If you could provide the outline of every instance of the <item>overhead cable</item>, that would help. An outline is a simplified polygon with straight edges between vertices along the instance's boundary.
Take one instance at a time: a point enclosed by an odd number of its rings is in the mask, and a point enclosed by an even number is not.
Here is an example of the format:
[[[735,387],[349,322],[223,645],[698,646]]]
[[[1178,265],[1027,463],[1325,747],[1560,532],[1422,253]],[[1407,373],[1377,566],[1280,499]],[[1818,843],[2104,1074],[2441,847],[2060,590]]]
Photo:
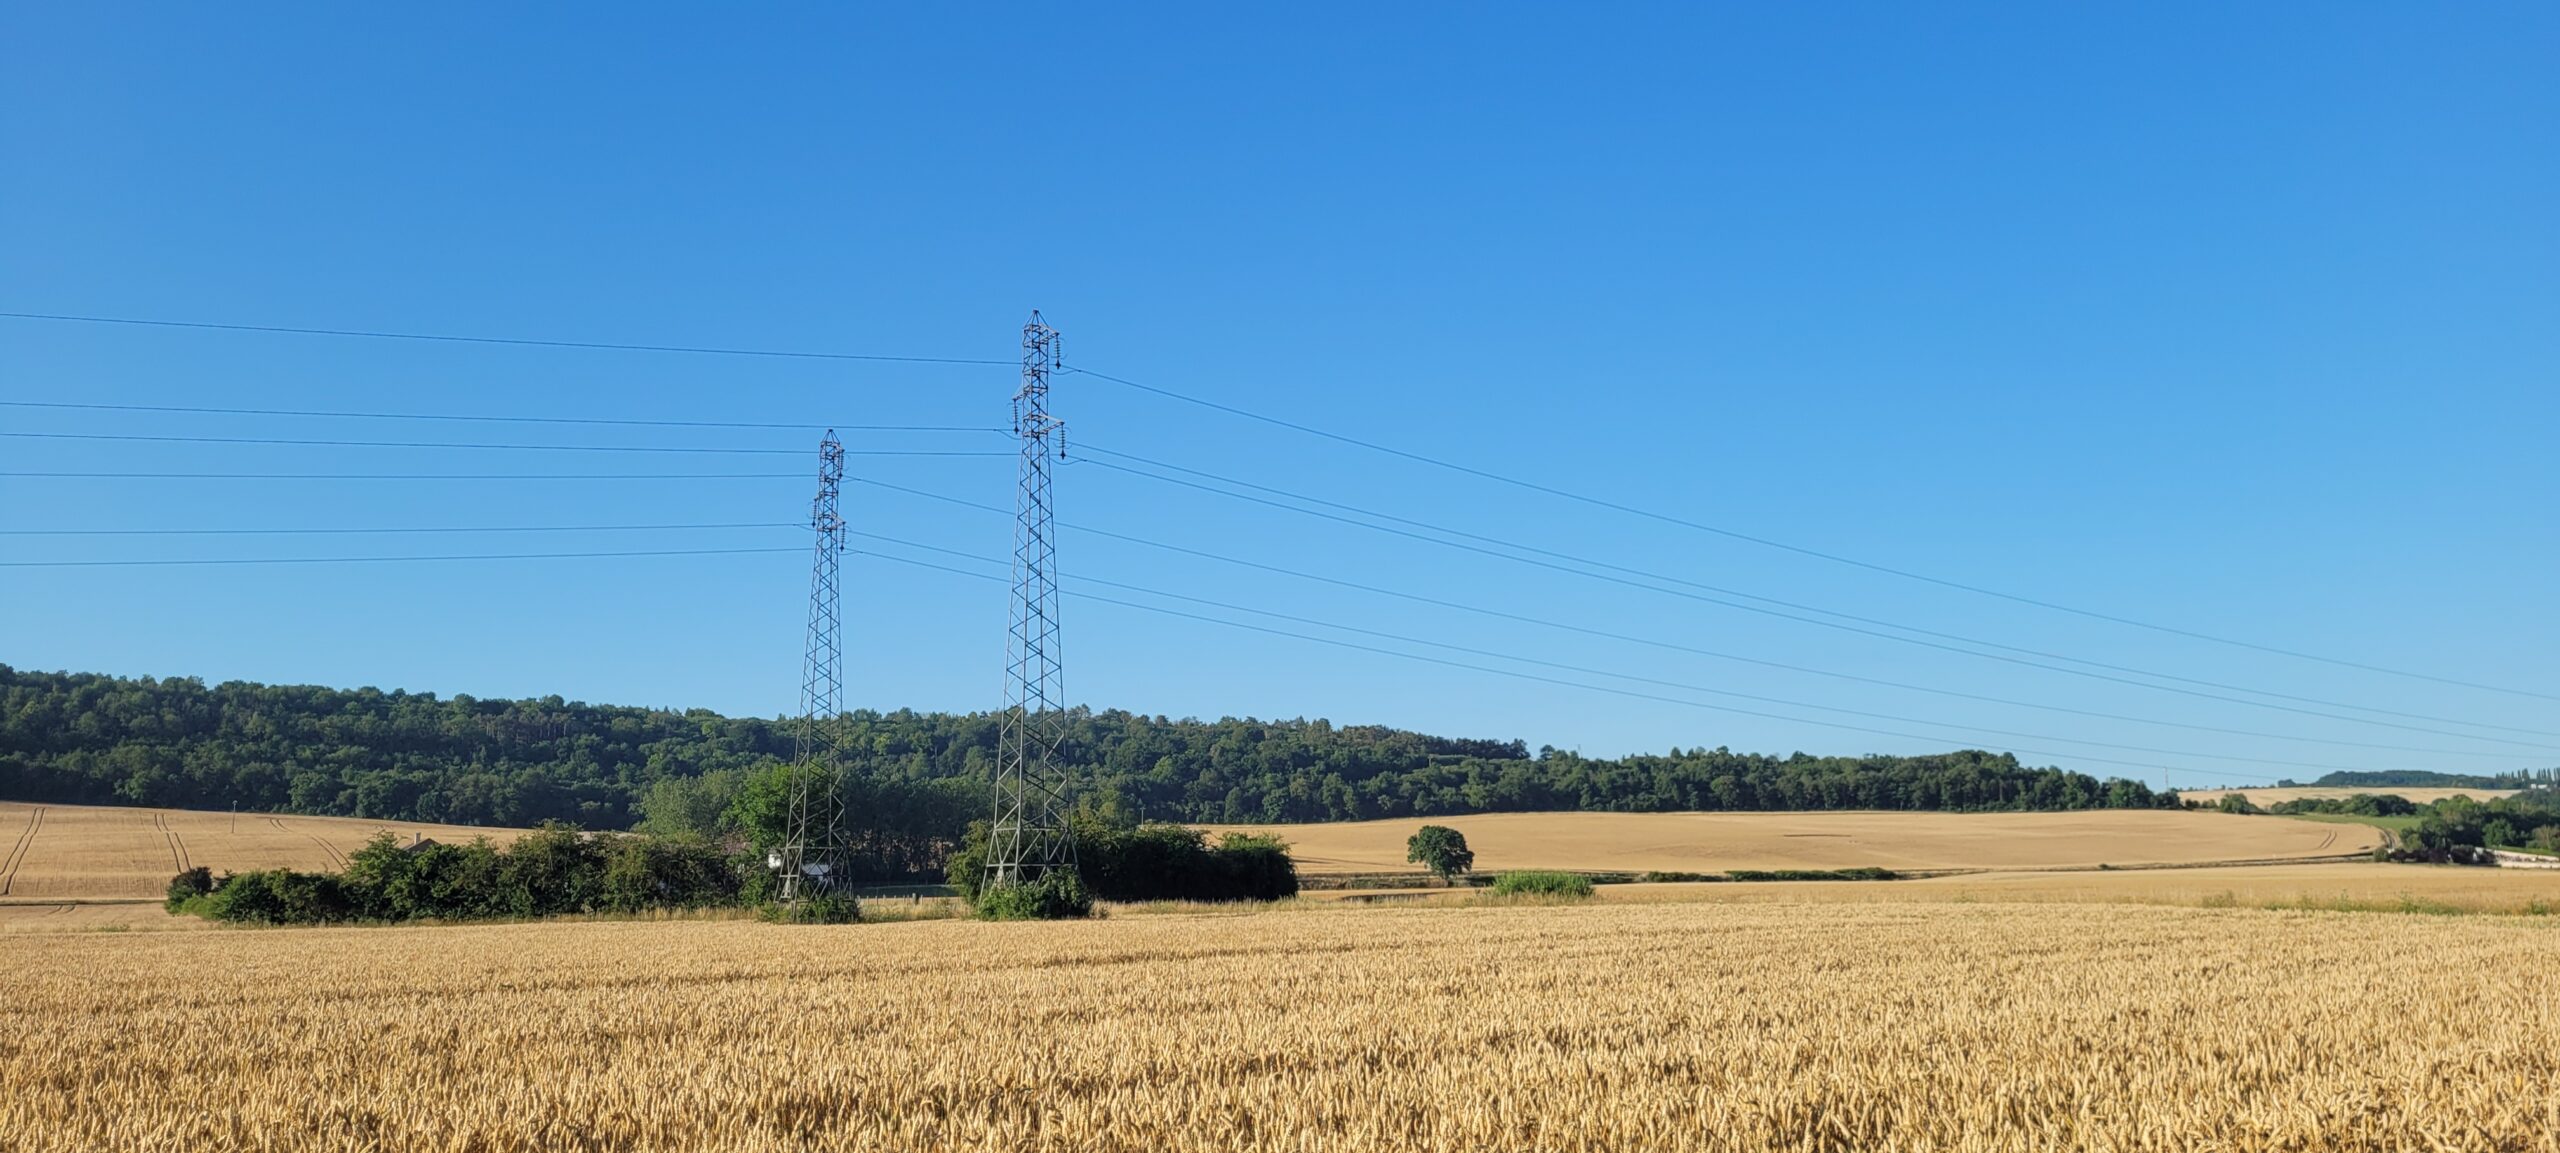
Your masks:
[[[2480,740],[2519,744],[2523,742],[2330,713],[2270,702],[2244,699],[2091,671],[2105,669],[2157,679],[2378,714],[2549,737],[2560,737],[2556,732],[2405,712],[2367,705],[2330,701],[2101,662],[1953,634],[1727,589],[1665,574],[1653,573],[1573,556],[1573,564],[1638,573],[1646,578],[1808,612],[1916,634],[1908,636],[1821,619],[1659,585],[1450,540],[1237,492],[1087,457],[1086,464],[1166,483],[1424,542],[1634,588],[1901,643],[2153,690],[2350,722]],[[1932,637],[2090,667],[2086,669],[2071,668],[1999,653],[1981,652],[1919,637]],[[1525,552],[1549,551],[1501,541],[1502,546]],[[1460,537],[1477,535],[1432,526],[1432,530]],[[1290,495],[1292,499],[1348,508],[1337,503]],[[1405,520],[1357,509],[1363,516]],[[1088,447],[1086,452],[1126,456]]]
[[[461,422],[489,422],[574,425],[765,430],[812,430],[916,432],[1007,432],[1003,428],[989,426],[914,424],[859,424],[839,422],[761,422],[672,419],[640,419],[469,414],[395,413],[331,410],[284,409],[0,400],[0,406],[65,410],[166,413],[171,414]]]
[[[1228,627],[1499,676],[1693,708],[1835,729],[1962,746],[1967,743],[1956,739],[1776,714],[1588,683],[1447,659],[1208,616],[1090,593],[1067,593],[1074,598]],[[2136,762],[2005,745],[2002,751],[2201,776],[2214,774],[2272,780],[2264,775]],[[988,581],[1008,583],[1007,577],[970,571],[911,558],[882,553],[868,553],[881,559]]]
[[[1726,528],[1614,500],[1594,496],[1352,436],[1090,369],[1070,367],[1067,371],[1187,403],[1398,458],[1587,505],[1833,563],[2047,610],[2201,641],[2341,667],[2483,691],[2560,701],[2560,695],[2466,680],[2301,651],[2123,616],[1936,576]]]
[[[1061,526],[1075,532],[1297,579],[1505,620],[1638,645],[1858,683],[2049,712],[2217,734],[2384,751],[2502,759],[2513,757],[2508,753],[2412,746],[2277,733],[2176,721],[2033,702],[1884,679],[1730,653],[1653,638],[1613,632],[1309,572],[1076,523],[1060,521]],[[868,486],[1004,516],[1014,515],[1010,509],[850,474],[844,479]]]
[[[703,346],[687,346],[415,333],[378,330],[336,329],[25,312],[0,312],[1,318],[224,331],[579,349],[846,361],[1011,366],[1014,362],[1008,360]]]

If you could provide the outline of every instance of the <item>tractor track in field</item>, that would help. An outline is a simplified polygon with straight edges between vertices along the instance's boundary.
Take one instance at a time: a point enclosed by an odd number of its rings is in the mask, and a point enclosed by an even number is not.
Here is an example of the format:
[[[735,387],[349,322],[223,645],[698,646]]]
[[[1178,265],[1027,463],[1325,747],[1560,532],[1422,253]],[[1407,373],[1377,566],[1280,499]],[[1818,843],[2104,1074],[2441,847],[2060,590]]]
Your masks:
[[[185,873],[191,868],[191,860],[181,837],[169,824],[165,813],[154,813],[154,826],[163,836],[178,872]]]
[[[280,818],[271,816],[266,819],[275,827],[289,832],[297,832],[311,840],[323,850],[326,860],[339,870],[343,870],[347,864],[347,857],[332,844],[324,838],[307,830],[297,829],[289,826]]]
[[[13,887],[15,875],[31,849],[32,844],[42,825],[46,809],[40,806],[32,809],[27,827],[16,840],[6,858],[0,858],[0,896],[7,896]]]

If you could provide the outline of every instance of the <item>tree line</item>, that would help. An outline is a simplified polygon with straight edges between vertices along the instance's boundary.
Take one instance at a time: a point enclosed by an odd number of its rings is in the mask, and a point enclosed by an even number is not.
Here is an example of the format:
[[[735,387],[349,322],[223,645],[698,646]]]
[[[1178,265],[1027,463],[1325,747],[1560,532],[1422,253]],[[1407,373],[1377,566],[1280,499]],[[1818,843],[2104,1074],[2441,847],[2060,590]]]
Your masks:
[[[2311,782],[2314,786],[2360,788],[2448,788],[2521,789],[2537,787],[2560,787],[2560,768],[2487,774],[2451,773],[2426,770],[2332,771]],[[2282,780],[2277,787],[2293,787],[2295,782]]]
[[[2226,793],[2212,806],[2224,812],[2284,815],[2336,815],[2369,818],[2415,818],[2402,833],[2398,855],[2423,860],[2469,859],[2477,855],[2467,850],[2505,849],[2560,854],[2560,788],[2539,784],[2520,793],[2484,801],[2460,794],[2421,805],[2395,794],[2356,794],[2345,797],[2291,798],[2261,808],[2241,792]]]
[[[557,697],[511,700],[400,692],[0,669],[0,797],[63,802],[217,808],[520,827],[561,820],[589,829],[707,829],[762,769],[793,756],[795,720],[571,702]],[[1523,811],[2053,810],[2174,806],[2175,799],[2139,783],[2022,764],[2012,755],[1969,750],[1919,756],[1775,756],[1705,748],[1601,759],[1512,740],[1453,738],[1323,720],[1183,719],[1077,708],[1069,715],[1060,754],[1086,803],[1128,821],[1285,823]],[[947,856],[971,819],[984,814],[1000,735],[997,715],[858,711],[841,718],[849,799],[871,818],[860,849],[890,873],[916,872]]]
[[[222,921],[269,924],[478,920],[721,908],[761,909],[777,919],[844,921],[860,918],[860,905],[849,884],[823,886],[813,899],[781,903],[769,853],[783,838],[777,814],[757,810],[752,789],[723,823],[734,831],[729,837],[589,832],[550,822],[501,846],[482,836],[460,844],[401,840],[386,831],[349,856],[341,871],[258,870],[218,876],[202,866],[175,875],[166,892],[169,910]],[[1087,810],[1073,815],[1077,865],[1031,898],[1064,900],[1072,909],[1010,908],[995,898],[1021,895],[984,892],[988,822],[971,823],[943,865],[949,878],[976,912],[997,917],[1083,915],[1094,898],[1121,901],[1272,901],[1296,895],[1299,885],[1294,862],[1280,839],[1228,832],[1213,844],[1202,831],[1183,825],[1118,823]]]

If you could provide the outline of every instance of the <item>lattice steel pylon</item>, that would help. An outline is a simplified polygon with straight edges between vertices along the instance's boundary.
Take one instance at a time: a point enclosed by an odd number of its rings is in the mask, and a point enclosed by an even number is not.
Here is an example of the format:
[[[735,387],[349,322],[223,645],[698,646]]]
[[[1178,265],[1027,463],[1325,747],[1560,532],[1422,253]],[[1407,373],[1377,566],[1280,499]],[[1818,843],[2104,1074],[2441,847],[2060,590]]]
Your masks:
[[[1057,756],[1068,724],[1061,679],[1055,533],[1051,496],[1053,465],[1065,458],[1065,427],[1047,411],[1050,377],[1060,362],[1060,337],[1035,311],[1023,331],[1022,382],[1013,402],[1014,431],[1020,441],[1018,516],[1012,567],[1014,582],[1007,655],[1008,671],[986,876],[990,888],[1030,882],[1055,869],[1075,870],[1077,857],[1068,823],[1070,777]]]
[[[819,444],[818,490],[812,502],[813,555],[801,705],[784,841],[771,860],[779,875],[779,896],[787,902],[834,887],[844,864],[843,804],[838,771],[842,751],[843,671],[840,563],[847,535],[839,506],[839,491],[844,472],[845,450],[831,428]]]

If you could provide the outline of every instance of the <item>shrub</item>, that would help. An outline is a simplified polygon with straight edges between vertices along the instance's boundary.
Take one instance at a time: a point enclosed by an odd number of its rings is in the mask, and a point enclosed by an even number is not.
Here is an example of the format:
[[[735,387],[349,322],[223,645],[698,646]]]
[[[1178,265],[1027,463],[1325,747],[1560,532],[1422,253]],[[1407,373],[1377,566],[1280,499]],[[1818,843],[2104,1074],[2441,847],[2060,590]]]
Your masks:
[[[1829,870],[1786,869],[1782,870],[1733,870],[1728,874],[1731,880],[1739,882],[1797,881],[1886,881],[1898,879],[1900,875],[1891,870],[1878,867],[1856,867]]]
[[[1092,914],[1092,898],[1079,878],[1070,870],[1053,869],[1031,882],[981,888],[973,905],[978,918],[988,920],[1049,920],[1082,918]]]
[[[189,901],[211,894],[215,884],[210,869],[203,866],[198,866],[175,875],[169,883],[166,893],[166,908],[173,913],[179,912]]]
[[[1286,843],[1277,837],[1237,833],[1223,835],[1214,852],[1222,866],[1220,873],[1231,899],[1276,900],[1296,896],[1300,887],[1294,863]]]
[[[694,837],[669,838],[624,836],[611,838],[605,846],[598,892],[601,909],[625,913],[658,908],[697,908],[737,904],[741,885],[738,874],[718,846]]]
[[[1078,872],[1089,897],[1117,901],[1202,901],[1275,900],[1296,895],[1300,884],[1285,842],[1273,837],[1229,833],[1213,847],[1201,831],[1177,824],[1116,825],[1085,813],[1074,822]],[[975,822],[945,865],[949,882],[974,904],[985,881],[987,822]]]
[[[794,924],[857,924],[862,918],[859,901],[849,892],[821,892],[794,902],[769,904],[762,909],[761,919],[771,923]]]
[[[1572,898],[1588,898],[1594,894],[1594,884],[1588,877],[1568,872],[1541,870],[1518,870],[1501,873],[1494,880],[1489,891],[1496,896],[1533,895]]]
[[[505,913],[524,918],[598,910],[602,896],[602,848],[571,825],[548,821],[536,830],[521,836],[504,851],[498,881],[500,902]]]
[[[357,911],[347,898],[339,879],[335,875],[298,873],[290,870],[265,870],[231,875],[215,886],[200,904],[206,915],[221,921],[269,924],[314,924],[351,920]]]

